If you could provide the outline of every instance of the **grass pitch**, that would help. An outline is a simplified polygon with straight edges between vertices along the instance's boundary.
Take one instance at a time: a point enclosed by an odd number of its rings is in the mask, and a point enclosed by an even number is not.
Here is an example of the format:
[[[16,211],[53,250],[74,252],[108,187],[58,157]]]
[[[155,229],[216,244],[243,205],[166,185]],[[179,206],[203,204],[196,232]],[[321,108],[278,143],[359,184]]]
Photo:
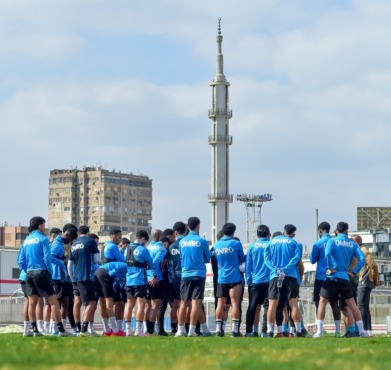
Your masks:
[[[2,334],[0,338],[0,369],[58,369],[62,370],[95,369],[153,369],[192,370],[221,369],[270,369],[277,370],[296,369],[305,370],[309,369],[356,370],[387,369],[391,367],[391,339],[385,336],[366,339],[356,338],[348,339],[328,337],[319,339],[303,338],[237,338],[223,337],[197,338],[149,337],[139,338],[131,337],[63,338],[53,337],[23,338],[21,334]]]

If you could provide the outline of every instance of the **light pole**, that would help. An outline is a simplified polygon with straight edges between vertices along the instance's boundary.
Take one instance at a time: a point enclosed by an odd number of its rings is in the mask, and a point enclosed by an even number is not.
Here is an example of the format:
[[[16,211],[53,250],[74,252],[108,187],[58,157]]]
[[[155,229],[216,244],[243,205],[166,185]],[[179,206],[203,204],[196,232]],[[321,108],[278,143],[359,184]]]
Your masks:
[[[250,235],[252,231],[252,241],[256,240],[256,231],[257,225],[261,224],[261,209],[264,202],[268,202],[273,200],[272,198],[272,194],[255,195],[253,194],[237,194],[236,200],[244,203],[246,209],[247,215],[247,243],[251,242],[250,241]]]

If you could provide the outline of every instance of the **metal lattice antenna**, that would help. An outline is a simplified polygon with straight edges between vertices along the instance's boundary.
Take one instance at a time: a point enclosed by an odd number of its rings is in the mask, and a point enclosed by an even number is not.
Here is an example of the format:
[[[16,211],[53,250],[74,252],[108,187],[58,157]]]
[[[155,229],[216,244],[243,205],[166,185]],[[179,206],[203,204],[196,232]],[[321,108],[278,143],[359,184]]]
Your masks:
[[[218,35],[221,35],[221,17],[219,17],[218,20]]]

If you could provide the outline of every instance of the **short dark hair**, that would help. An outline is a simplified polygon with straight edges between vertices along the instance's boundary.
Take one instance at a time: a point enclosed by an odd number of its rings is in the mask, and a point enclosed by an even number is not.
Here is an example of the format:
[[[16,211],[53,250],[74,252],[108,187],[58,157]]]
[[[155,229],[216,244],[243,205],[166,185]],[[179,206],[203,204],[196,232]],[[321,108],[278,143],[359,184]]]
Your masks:
[[[99,236],[97,234],[91,233],[89,235],[90,238],[96,240],[94,239],[98,239],[99,241]]]
[[[149,236],[147,232],[148,231],[143,230],[139,230],[136,234],[136,238],[139,239],[143,238],[147,241],[149,240]]]
[[[161,243],[165,243],[166,242],[170,243],[170,239],[166,236],[162,236],[159,240]]]
[[[174,230],[170,228],[168,228],[163,231],[163,236],[167,236],[172,235],[174,234]]]
[[[272,238],[274,238],[278,236],[281,236],[282,234],[282,232],[281,231],[277,231],[272,234]]]
[[[76,239],[77,239],[78,235],[77,233],[77,229],[73,228],[69,228],[63,233],[67,233],[71,238]]]
[[[219,240],[224,236],[224,234],[223,230],[219,230],[216,235],[216,239]]]
[[[190,217],[188,220],[188,225],[189,229],[193,231],[194,230],[200,225],[200,219],[197,217]]]
[[[258,226],[257,231],[257,237],[268,237],[270,233],[270,230],[268,226],[262,224]]]
[[[74,228],[77,232],[77,226],[71,223],[68,223],[64,225],[62,231],[64,232],[71,228]]]
[[[90,229],[89,228],[88,226],[84,225],[82,226],[80,226],[78,230],[79,234],[84,234],[82,235],[88,234]]]
[[[33,230],[31,226],[29,226],[28,229],[28,233],[30,234]]]
[[[225,235],[229,236],[233,236],[236,230],[236,225],[232,223],[226,223],[225,225],[224,223],[222,230],[224,234]]]
[[[34,230],[38,230],[39,226],[46,223],[45,219],[43,217],[39,216],[36,216],[30,219],[30,226],[34,232]]]
[[[338,233],[346,233],[344,232],[348,231],[349,227],[348,223],[344,222],[338,222],[336,229]]]
[[[177,232],[177,233],[182,235],[183,234],[186,232],[186,226],[183,222],[180,221],[176,222],[173,226],[173,230]]]
[[[330,224],[327,222],[321,222],[318,227],[318,230],[323,230],[329,232],[331,228]]]
[[[110,230],[109,235],[116,235],[123,232],[120,230],[122,229],[114,228]]]
[[[51,228],[49,232],[50,235],[54,234],[58,235],[62,233],[61,229],[54,227],[55,228]]]
[[[297,230],[295,226],[292,224],[286,224],[284,227],[284,229],[287,235],[291,235],[292,234]]]
[[[124,238],[121,239],[121,243],[124,244],[130,244],[130,240],[129,239],[124,237]]]

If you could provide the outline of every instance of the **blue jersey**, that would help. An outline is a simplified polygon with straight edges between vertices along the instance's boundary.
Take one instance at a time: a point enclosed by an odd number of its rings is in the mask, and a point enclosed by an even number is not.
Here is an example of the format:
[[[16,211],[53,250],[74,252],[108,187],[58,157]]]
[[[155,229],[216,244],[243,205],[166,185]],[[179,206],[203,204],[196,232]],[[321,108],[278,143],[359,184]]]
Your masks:
[[[95,240],[92,239],[86,236],[81,236],[73,242],[70,251],[69,260],[74,262],[73,271],[73,282],[86,281],[94,281],[94,255],[99,253]]]
[[[270,270],[265,263],[265,256],[264,258],[265,251],[270,239],[265,237],[262,237],[248,247],[247,254],[246,262],[246,266],[245,270],[247,283],[248,285],[264,283],[269,282],[270,276]]]
[[[325,280],[326,277],[327,263],[325,256],[325,251],[326,245],[328,241],[331,237],[329,233],[322,235],[322,237],[314,243],[312,251],[310,257],[310,262],[313,264],[317,263],[316,275],[315,279],[318,280]]]
[[[179,235],[174,243],[171,244],[168,249],[169,253],[168,263],[169,281],[174,287],[178,289],[180,288],[181,276],[182,272],[180,252],[179,245],[180,240],[185,236]]]
[[[126,278],[126,286],[137,286],[144,285],[148,283],[147,279],[146,268],[139,267],[133,266],[128,266]],[[128,246],[129,249],[136,245],[137,247],[134,249],[133,254],[135,261],[139,263],[147,263],[149,267],[153,268],[154,264],[149,252],[148,249],[144,247],[142,243],[133,243]],[[157,274],[155,270],[155,277]]]
[[[205,263],[209,263],[210,259],[210,254],[208,242],[204,238],[200,237],[198,233],[191,230],[188,235],[180,240],[179,245],[182,264],[182,280],[190,280],[200,278],[206,278],[206,268]]]
[[[65,249],[64,248],[64,242],[61,236],[59,234],[53,241],[51,247],[51,260],[53,268],[52,269],[52,279],[57,280],[66,281],[66,269],[63,258]]]
[[[330,275],[326,275],[326,279],[333,278],[349,280],[348,271],[353,258],[356,257],[358,261],[353,271],[354,274],[357,274],[363,266],[365,262],[365,257],[358,244],[348,238],[346,234],[341,233],[337,237],[329,239],[326,246],[325,253],[328,269],[337,271]]]
[[[20,281],[24,281],[25,283],[26,279],[26,271],[20,268],[19,282]],[[22,249],[23,244],[22,244],[18,252],[17,259],[17,263],[19,260],[21,252],[22,253],[24,253],[23,248]]]
[[[125,278],[126,276],[127,271],[128,267],[126,263],[122,262],[110,262],[99,266],[99,268],[104,269],[108,272],[111,277],[118,278]]]
[[[27,271],[37,271],[48,270],[51,274],[52,270],[50,244],[49,239],[43,234],[40,231],[36,230],[29,235],[27,237],[21,247],[20,246],[21,251],[18,257],[18,264],[21,270]]]
[[[105,263],[118,261],[116,262],[124,262],[124,258],[119,249],[118,245],[111,241],[108,241],[106,245],[103,248],[102,262]]]
[[[151,245],[151,243],[147,248],[153,261],[153,266],[149,266],[148,270],[147,271],[147,275],[148,281],[152,280],[155,274],[157,273],[158,282],[159,281],[163,280],[163,275],[161,266],[162,262],[166,255],[167,251],[166,249],[161,242],[156,242]]]
[[[299,286],[301,283],[301,276],[299,266],[299,262],[296,267],[296,275]],[[302,255],[303,248],[302,244],[298,242],[298,245],[300,249],[300,255]],[[300,263],[300,260],[299,261]]]
[[[298,263],[302,256],[302,249],[297,242],[293,239],[289,237],[284,235],[280,235],[270,240],[270,241],[265,251],[265,262],[270,270],[270,279],[278,277],[278,269],[281,269],[287,277],[288,276],[293,277],[297,279],[297,273],[296,268]]]
[[[215,252],[218,264],[218,284],[231,284],[241,282],[241,277],[240,273],[239,266],[244,260],[244,255],[243,248],[241,242],[236,240],[231,237],[227,236],[223,236],[220,240],[217,241],[213,247]]]

